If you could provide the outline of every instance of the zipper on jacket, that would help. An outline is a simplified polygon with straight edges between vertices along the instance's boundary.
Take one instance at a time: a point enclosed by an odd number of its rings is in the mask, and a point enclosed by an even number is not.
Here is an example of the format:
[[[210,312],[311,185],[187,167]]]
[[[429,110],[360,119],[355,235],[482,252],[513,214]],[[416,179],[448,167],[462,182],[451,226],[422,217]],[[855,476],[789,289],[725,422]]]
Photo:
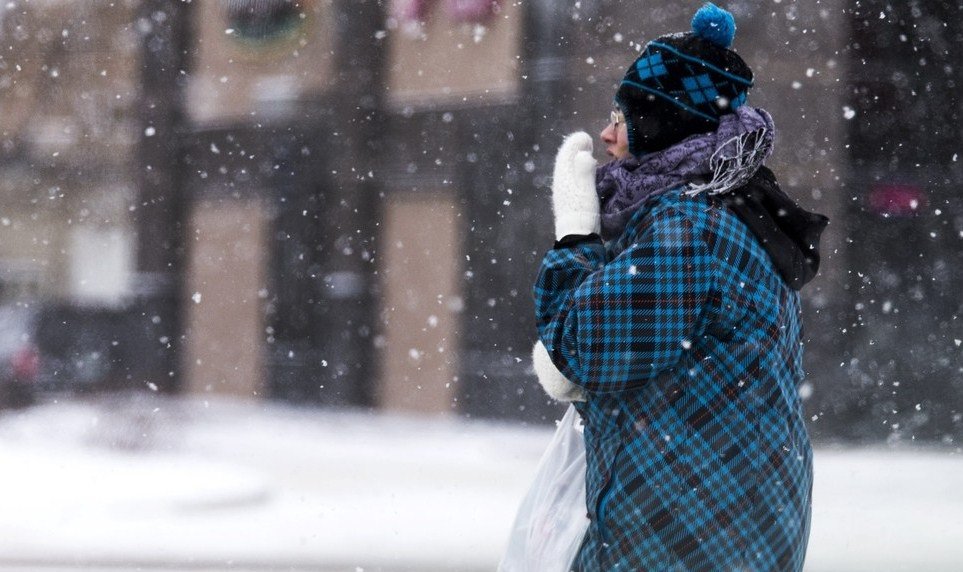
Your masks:
[[[602,496],[598,504],[598,508],[596,512],[599,532],[603,543],[609,544],[610,540],[605,523],[605,510],[609,501],[613,495],[617,478],[617,474],[613,463],[613,467],[612,474],[609,479],[607,484],[603,491]]]
[[[609,466],[609,473],[608,478],[603,486],[596,504],[596,513],[597,525],[601,539],[604,544],[610,544],[611,542],[605,521],[607,505],[614,493],[618,480],[618,460],[625,444],[620,431],[618,431],[619,440],[616,445]],[[616,407],[613,411],[615,418],[610,421],[618,427],[621,410]]]

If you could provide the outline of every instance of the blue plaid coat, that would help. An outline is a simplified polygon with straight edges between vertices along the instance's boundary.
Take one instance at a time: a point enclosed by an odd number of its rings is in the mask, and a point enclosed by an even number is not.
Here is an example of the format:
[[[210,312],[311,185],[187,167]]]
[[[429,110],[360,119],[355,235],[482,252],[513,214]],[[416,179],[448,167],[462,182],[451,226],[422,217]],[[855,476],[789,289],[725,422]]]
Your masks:
[[[677,190],[651,197],[635,214],[621,237],[606,244],[590,241],[551,250],[545,255],[534,289],[538,334],[561,373],[588,392],[587,402],[576,404],[586,423],[588,532],[574,566],[583,571],[801,571],[809,534],[813,458],[797,388],[803,377],[799,295],[783,281],[756,237],[719,199],[703,195],[690,197]]]

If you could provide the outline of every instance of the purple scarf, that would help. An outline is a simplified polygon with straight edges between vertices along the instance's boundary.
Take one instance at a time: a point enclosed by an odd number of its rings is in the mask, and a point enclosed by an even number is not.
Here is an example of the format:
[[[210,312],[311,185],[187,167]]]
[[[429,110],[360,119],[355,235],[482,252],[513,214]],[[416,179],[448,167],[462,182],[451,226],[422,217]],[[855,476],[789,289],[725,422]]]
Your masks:
[[[764,110],[743,105],[734,112],[723,116],[715,132],[694,135],[669,148],[637,158],[633,157],[612,161],[597,168],[596,187],[600,199],[602,236],[606,241],[621,236],[630,218],[648,197],[689,184],[691,194],[705,191],[714,195],[738,187],[750,179],[771,153],[774,136],[774,124],[770,115]]]

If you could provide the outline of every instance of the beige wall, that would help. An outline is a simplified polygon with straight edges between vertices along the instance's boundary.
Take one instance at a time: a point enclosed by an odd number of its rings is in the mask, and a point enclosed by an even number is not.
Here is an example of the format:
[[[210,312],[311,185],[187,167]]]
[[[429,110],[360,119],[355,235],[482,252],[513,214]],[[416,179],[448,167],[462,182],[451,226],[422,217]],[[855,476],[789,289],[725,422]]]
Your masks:
[[[137,139],[136,107],[140,67],[140,37],[134,30],[138,0],[119,0],[115,2],[73,2],[69,0],[46,0],[42,2],[18,2],[0,10],[0,37],[4,38],[4,70],[0,75],[0,138],[6,151],[24,157],[24,161],[0,165],[0,280],[16,281],[22,278],[38,283],[31,293],[44,299],[70,299],[70,254],[77,228],[119,233],[131,236],[129,208],[133,158]]]
[[[54,163],[76,161],[86,165],[99,164],[123,170],[131,158],[136,140],[135,106],[138,96],[140,38],[134,29],[136,3],[132,0],[111,3],[99,2],[80,3],[63,0],[51,0],[41,3],[18,3],[18,7],[6,11],[0,21],[0,36],[6,39],[4,59],[7,71],[0,76],[0,135],[23,145],[29,151],[44,159],[52,158]]]
[[[332,0],[300,0],[305,18],[295,30],[281,38],[262,43],[240,40],[225,31],[232,29],[223,7],[225,3],[218,0],[200,0],[195,8],[194,71],[188,90],[188,108],[193,120],[202,124],[222,123],[242,119],[251,122],[270,119],[274,115],[286,113],[291,102],[323,91],[333,84],[332,69],[334,38]]]
[[[250,397],[261,393],[264,382],[263,347],[264,343],[263,302],[258,293],[265,287],[267,255],[266,246],[268,221],[263,206],[256,202],[229,201],[225,202],[198,202],[192,214],[189,229],[189,254],[186,298],[183,305],[186,309],[187,369],[188,391],[192,393],[216,393]]]
[[[67,295],[67,270],[66,259],[68,227],[61,224],[63,214],[57,210],[51,211],[36,209],[32,211],[27,209],[19,210],[6,208],[0,219],[0,278],[5,288],[16,291],[18,295],[37,296],[43,298],[59,298]]]
[[[459,239],[463,225],[453,200],[443,195],[398,195],[388,202],[380,248],[382,265],[379,270],[384,290],[381,313],[381,324],[385,341],[382,355],[379,402],[383,409],[441,413],[453,411],[456,385],[458,344],[457,326],[462,303],[459,290],[459,262],[463,256]]]
[[[519,2],[500,2],[500,12],[484,25],[452,23],[445,14],[444,2],[434,2],[432,11],[422,25],[394,22],[394,28],[389,35],[389,64],[388,69],[389,101],[395,105],[424,102],[465,103],[472,104],[514,96],[519,88],[519,53],[524,15]]]

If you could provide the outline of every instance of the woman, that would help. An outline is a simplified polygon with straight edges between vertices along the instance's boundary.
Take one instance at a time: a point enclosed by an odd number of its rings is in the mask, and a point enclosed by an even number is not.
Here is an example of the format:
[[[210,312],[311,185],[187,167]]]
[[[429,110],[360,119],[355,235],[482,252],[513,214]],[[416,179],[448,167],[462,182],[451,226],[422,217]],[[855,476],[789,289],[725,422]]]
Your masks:
[[[767,112],[744,105],[753,73],[730,47],[735,29],[731,14],[708,3],[695,14],[692,32],[665,36],[649,43],[624,76],[615,98],[617,109],[600,137],[613,161],[596,169],[591,138],[583,132],[568,136],[557,154],[553,185],[556,245],[544,258],[534,289],[539,340],[532,355],[541,384],[553,398],[574,402],[586,425],[588,531],[573,566],[578,570],[801,571],[809,533],[813,456],[796,387],[803,380],[799,290],[818,270],[818,238],[828,219],[800,209],[782,192],[764,162],[772,150],[775,125]]]

